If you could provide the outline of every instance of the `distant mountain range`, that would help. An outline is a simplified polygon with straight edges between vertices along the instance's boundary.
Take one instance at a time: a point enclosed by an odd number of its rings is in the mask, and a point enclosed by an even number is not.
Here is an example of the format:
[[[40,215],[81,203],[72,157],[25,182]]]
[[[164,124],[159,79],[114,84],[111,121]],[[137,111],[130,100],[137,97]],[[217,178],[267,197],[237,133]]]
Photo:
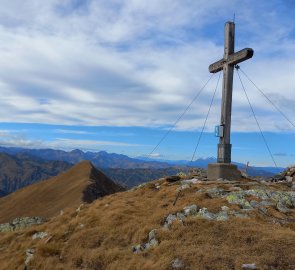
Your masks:
[[[217,162],[216,158],[211,157],[207,158],[200,158],[192,162],[185,160],[169,160],[157,159],[157,160],[144,157],[138,157],[136,158],[141,159],[147,161],[158,161],[162,163],[170,164],[172,166],[187,166],[194,167],[207,168],[209,163],[215,163]],[[255,176],[268,177],[281,172],[285,170],[285,168],[281,167],[263,167],[249,166],[247,169],[247,174],[250,176]],[[239,169],[244,170],[245,172],[246,166],[246,165],[242,163],[234,162],[232,163],[236,165],[237,165]]]
[[[12,148],[0,147],[0,152],[6,153],[14,155],[19,154],[23,154],[39,158],[46,160],[54,160],[65,161],[70,163],[75,164],[83,160],[87,160],[91,161],[93,165],[99,168],[122,168],[126,169],[131,168],[164,168],[171,167],[171,165],[167,163],[150,160],[151,161],[146,161],[129,157],[125,155],[112,153],[108,153],[104,151],[96,152],[84,152],[78,149],[68,152],[62,150],[46,149],[34,149],[16,148]]]
[[[126,183],[129,187],[151,180],[184,171],[189,167],[196,167],[207,168],[208,164],[216,162],[216,158],[199,159],[191,163],[185,160],[178,160],[174,161],[168,160],[158,160],[148,159],[144,157],[131,158],[125,155],[110,153],[104,151],[96,152],[84,152],[80,150],[75,150],[68,152],[62,150],[44,149],[6,148],[0,146],[0,198],[23,187],[51,177],[57,175],[83,160],[88,160],[96,167],[100,169],[109,177],[115,181],[122,183]],[[253,176],[269,177],[284,170],[284,168],[262,167],[250,167],[246,170],[248,175]],[[236,163],[240,169],[245,170],[245,165],[240,163]]]

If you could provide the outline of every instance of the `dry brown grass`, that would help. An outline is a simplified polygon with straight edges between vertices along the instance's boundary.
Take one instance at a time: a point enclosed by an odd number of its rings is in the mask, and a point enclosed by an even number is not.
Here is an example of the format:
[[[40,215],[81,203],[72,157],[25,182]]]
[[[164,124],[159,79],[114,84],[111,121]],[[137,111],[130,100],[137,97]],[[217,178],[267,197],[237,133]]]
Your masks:
[[[222,205],[226,205],[233,209],[238,206],[230,205],[223,199],[211,199],[205,194],[199,194],[195,191],[201,188],[216,187],[217,184],[207,185],[196,185],[192,188],[184,191],[178,200],[176,206],[172,205],[176,195],[177,186],[162,183],[160,190],[154,189],[154,182],[141,189],[114,194],[98,200],[87,206],[77,213],[72,209],[42,225],[19,232],[0,235],[0,253],[1,269],[23,269],[26,248],[36,248],[34,259],[31,263],[32,269],[106,269],[110,270],[119,269],[153,269],[166,270],[171,269],[171,261],[176,258],[180,258],[184,263],[186,269],[241,269],[242,263],[256,263],[260,269],[295,269],[295,229],[293,225],[282,226],[270,223],[258,213],[254,212],[251,219],[232,218],[228,221],[209,221],[194,217],[187,218],[184,225],[175,222],[169,231],[161,229],[165,217],[170,213],[181,211],[183,207],[194,203],[201,207],[206,207],[213,212],[219,211]],[[132,246],[137,244],[146,242],[148,234],[152,229],[158,229],[157,236],[161,245],[139,254],[132,254]],[[53,238],[47,243],[42,240],[32,240],[31,235],[36,231],[47,231]],[[273,208],[271,214],[283,217]],[[294,209],[290,216],[295,217]],[[228,185],[222,187],[228,189]]]

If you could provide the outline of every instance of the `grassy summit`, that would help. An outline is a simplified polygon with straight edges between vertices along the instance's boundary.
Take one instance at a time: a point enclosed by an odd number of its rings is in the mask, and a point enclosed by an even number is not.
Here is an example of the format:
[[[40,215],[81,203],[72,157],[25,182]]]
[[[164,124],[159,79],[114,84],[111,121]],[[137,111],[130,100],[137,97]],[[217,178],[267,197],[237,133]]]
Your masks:
[[[222,269],[242,269],[242,264],[255,264],[258,269],[295,269],[295,212],[294,208],[295,198],[294,193],[287,185],[275,183],[260,183],[250,180],[245,180],[238,182],[214,181],[178,181],[170,184],[163,179],[148,183],[132,190],[113,194],[99,199],[78,209],[69,208],[63,214],[52,218],[46,223],[16,232],[0,234],[0,251],[1,269],[23,269],[29,253],[34,255],[27,263],[28,269]],[[37,232],[47,234],[43,239],[36,237]],[[178,200],[174,204],[178,193]]]

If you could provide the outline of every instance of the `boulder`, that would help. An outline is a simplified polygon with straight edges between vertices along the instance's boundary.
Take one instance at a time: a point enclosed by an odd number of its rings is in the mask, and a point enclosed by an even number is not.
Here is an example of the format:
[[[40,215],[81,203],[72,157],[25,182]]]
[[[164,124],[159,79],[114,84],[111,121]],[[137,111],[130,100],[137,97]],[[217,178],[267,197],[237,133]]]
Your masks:
[[[173,175],[175,176],[169,176],[164,179],[168,182],[176,182],[180,180],[182,178],[178,175]]]

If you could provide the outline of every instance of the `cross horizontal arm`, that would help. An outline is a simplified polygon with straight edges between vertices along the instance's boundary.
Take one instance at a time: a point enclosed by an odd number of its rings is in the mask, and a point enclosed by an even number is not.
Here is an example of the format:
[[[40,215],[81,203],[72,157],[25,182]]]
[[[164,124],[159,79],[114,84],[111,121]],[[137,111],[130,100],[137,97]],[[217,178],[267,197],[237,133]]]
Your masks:
[[[248,59],[252,58],[252,57],[254,53],[253,49],[249,48],[246,48],[230,55],[226,61],[224,58],[214,63],[209,66],[209,72],[211,73],[215,73],[221,71],[223,68],[224,64],[233,65],[235,65]]]

